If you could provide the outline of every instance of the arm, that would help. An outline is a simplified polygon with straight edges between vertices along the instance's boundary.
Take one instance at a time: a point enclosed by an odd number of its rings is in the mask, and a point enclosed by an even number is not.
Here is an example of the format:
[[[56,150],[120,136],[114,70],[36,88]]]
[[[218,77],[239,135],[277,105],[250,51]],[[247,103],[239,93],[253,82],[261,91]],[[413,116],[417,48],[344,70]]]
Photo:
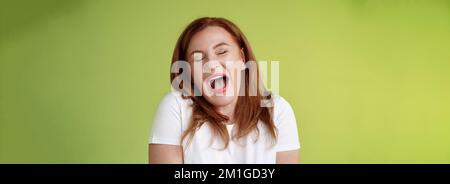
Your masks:
[[[286,151],[277,152],[276,157],[276,163],[279,164],[298,164],[299,162],[299,149],[296,150]]]
[[[275,114],[274,121],[276,123],[278,132],[278,140],[277,145],[278,147],[276,157],[276,164],[298,164],[300,155],[300,145],[298,133],[297,123],[294,112],[292,108],[288,102],[283,99],[284,98],[278,97],[280,98],[275,99],[274,114]]]
[[[180,143],[182,128],[182,119],[181,112],[182,108],[177,100],[177,94],[171,93],[165,95],[161,101],[155,114],[153,125],[150,135],[148,147],[148,159],[149,163],[162,164],[179,164],[183,163],[183,151],[182,146]]]
[[[157,144],[149,144],[148,149],[149,149],[149,153],[148,157],[150,165],[151,164],[182,164],[183,162],[183,156],[182,147],[180,146],[175,145]]]

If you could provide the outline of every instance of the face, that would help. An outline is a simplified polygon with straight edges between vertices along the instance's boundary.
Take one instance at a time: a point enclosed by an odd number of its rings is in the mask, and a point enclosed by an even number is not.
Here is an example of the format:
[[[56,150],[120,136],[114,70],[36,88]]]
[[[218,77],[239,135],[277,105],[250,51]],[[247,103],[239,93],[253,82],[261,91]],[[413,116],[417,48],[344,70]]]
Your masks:
[[[192,76],[194,79],[194,83],[197,88],[201,89],[203,96],[207,101],[215,106],[225,106],[237,101],[241,78],[241,69],[244,65],[243,52],[236,42],[232,35],[222,28],[217,26],[210,26],[195,34],[191,39],[187,51],[187,58],[193,69]]]

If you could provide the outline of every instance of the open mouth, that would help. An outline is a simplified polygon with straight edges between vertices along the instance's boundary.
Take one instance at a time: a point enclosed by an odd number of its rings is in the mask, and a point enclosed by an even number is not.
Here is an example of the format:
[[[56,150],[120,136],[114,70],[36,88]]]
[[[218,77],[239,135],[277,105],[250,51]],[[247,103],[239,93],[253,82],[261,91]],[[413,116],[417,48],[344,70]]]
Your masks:
[[[209,84],[212,89],[216,92],[222,92],[226,90],[227,85],[229,82],[229,77],[227,75],[223,74],[224,75],[219,75],[215,76],[210,79],[209,80]]]

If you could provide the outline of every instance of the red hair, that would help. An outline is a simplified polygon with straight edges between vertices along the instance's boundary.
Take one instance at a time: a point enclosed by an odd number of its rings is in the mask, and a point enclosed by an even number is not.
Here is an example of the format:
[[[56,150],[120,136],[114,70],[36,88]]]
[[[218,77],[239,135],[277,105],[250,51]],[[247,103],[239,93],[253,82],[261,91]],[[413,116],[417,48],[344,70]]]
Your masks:
[[[271,95],[263,96],[261,93],[266,91],[263,86],[257,86],[256,95],[249,95],[249,91],[253,85],[250,86],[250,81],[254,82],[259,81],[259,72],[256,66],[257,71],[255,76],[250,75],[248,69],[245,70],[245,96],[238,96],[237,104],[234,111],[234,118],[237,128],[237,133],[231,138],[236,139],[243,137],[256,130],[259,138],[260,131],[257,125],[260,119],[268,129],[274,143],[277,138],[276,128],[273,121],[272,115],[273,107],[261,107],[261,100],[272,100]],[[238,45],[242,50],[244,54],[244,62],[256,62],[256,59],[248,41],[241,30],[235,24],[228,20],[223,18],[218,18],[205,17],[194,20],[186,27],[180,36],[175,47],[172,58],[172,65],[178,61],[187,61],[187,49],[192,37],[197,33],[209,26],[218,26],[230,33]],[[190,95],[188,98],[192,99],[193,103],[192,119],[187,129],[182,136],[181,143],[189,134],[191,139],[197,128],[207,122],[211,125],[214,135],[219,135],[223,140],[225,144],[225,148],[229,145],[230,138],[225,124],[230,118],[216,111],[213,105],[208,102],[203,96]],[[173,85],[173,82],[180,73],[170,73],[170,79]],[[191,87],[194,87],[193,81],[191,81]]]

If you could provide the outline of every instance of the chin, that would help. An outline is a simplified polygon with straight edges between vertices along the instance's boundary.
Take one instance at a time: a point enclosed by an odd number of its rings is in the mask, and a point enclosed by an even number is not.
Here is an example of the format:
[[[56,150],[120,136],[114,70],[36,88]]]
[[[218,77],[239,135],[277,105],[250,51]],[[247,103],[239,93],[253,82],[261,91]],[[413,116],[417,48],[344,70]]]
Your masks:
[[[213,105],[217,107],[226,106],[233,103],[233,101],[238,97],[236,96],[205,96],[206,100]]]

